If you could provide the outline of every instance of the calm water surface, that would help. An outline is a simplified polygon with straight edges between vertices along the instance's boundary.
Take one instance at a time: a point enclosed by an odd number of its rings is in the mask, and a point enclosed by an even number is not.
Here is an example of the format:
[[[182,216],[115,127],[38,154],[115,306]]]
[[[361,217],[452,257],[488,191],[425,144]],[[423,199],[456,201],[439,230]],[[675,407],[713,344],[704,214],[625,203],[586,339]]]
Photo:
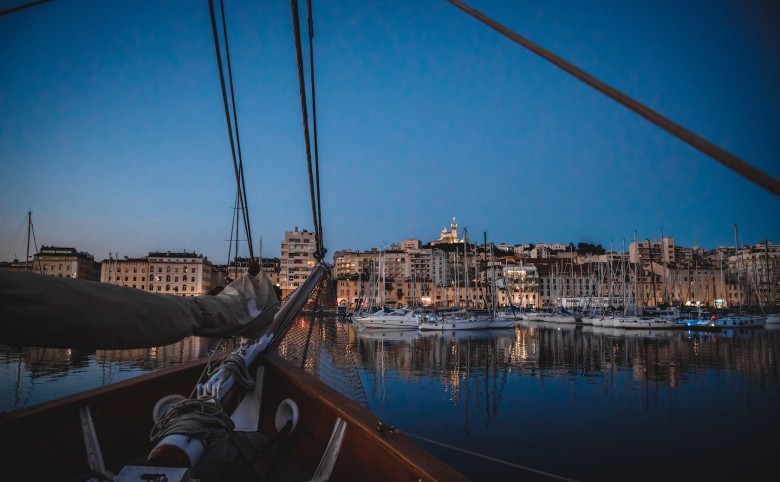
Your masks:
[[[663,480],[780,480],[780,462],[776,457],[780,424],[780,330],[756,329],[729,332],[633,331],[555,325],[529,322],[512,330],[432,333],[409,331],[356,331],[350,323],[337,325],[353,356],[370,411],[474,480],[585,481]],[[0,347],[0,410],[11,411],[211,354],[217,345],[215,340],[191,338],[170,346],[142,350],[85,352],[32,348],[22,350]],[[321,359],[335,359],[321,349],[317,353]]]

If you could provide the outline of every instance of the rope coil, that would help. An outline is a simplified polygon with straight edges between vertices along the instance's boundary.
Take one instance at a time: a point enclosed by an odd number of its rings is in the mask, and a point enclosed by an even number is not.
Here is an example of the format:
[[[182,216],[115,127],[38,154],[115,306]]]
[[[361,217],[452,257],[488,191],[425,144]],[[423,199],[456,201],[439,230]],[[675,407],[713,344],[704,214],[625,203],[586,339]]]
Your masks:
[[[231,375],[233,375],[237,383],[247,390],[253,390],[255,386],[255,380],[250,374],[244,358],[235,353],[231,353],[224,358],[219,366],[212,369],[210,367],[207,371],[207,375],[211,376],[220,369],[223,369]]]
[[[223,443],[229,440],[233,433],[234,423],[216,399],[188,399],[172,406],[153,426],[150,436],[151,442],[157,442],[170,435],[178,434],[200,439],[209,447]]]

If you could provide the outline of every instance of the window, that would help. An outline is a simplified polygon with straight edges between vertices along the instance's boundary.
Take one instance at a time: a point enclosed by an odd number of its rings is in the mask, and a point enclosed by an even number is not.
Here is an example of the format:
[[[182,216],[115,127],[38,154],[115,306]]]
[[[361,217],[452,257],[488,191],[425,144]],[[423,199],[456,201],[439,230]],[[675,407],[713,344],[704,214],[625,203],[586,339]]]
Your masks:
[[[170,275],[166,275],[166,282],[170,282]]]

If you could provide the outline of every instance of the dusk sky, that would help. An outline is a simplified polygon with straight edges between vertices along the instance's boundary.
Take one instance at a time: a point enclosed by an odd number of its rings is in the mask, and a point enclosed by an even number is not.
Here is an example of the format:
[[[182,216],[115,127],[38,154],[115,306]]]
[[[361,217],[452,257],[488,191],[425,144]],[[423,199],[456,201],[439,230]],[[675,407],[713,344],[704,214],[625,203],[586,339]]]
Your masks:
[[[511,244],[587,242],[620,249],[624,240],[659,238],[661,230],[682,246],[734,246],[734,224],[738,225],[741,244],[780,242],[780,198],[708,157],[444,1],[314,1],[316,89],[324,239],[329,261],[336,250],[381,248],[408,238],[433,241],[455,216],[472,240]],[[32,212],[37,244],[74,247],[103,260],[110,253],[139,258],[151,251],[196,251],[216,263],[226,262],[235,194],[235,182],[207,0],[151,1],[56,0],[0,18],[0,261],[25,258],[28,210]],[[467,4],[772,176],[780,179],[780,11],[773,1],[530,1],[468,0]],[[284,231],[313,228],[289,1],[224,0],[253,237],[265,256],[279,256]],[[0,11],[28,2],[0,0]]]

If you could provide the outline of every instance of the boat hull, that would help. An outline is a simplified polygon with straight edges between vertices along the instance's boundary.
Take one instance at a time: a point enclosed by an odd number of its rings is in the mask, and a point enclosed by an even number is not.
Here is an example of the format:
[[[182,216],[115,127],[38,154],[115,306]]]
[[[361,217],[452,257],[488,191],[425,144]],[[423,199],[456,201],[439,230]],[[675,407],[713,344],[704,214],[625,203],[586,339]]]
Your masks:
[[[159,399],[170,394],[189,396],[204,369],[206,359],[196,361],[4,415],[0,421],[0,433],[3,455],[17,474],[25,474],[26,480],[79,480],[90,472],[79,416],[82,407],[89,406],[106,469],[117,474],[124,465],[142,465],[153,447],[149,437],[152,426],[152,408]],[[466,480],[462,475],[399,433],[377,430],[379,419],[344,396],[273,353],[260,362],[265,371],[259,422],[260,432],[268,440],[276,433],[275,413],[282,400],[293,399],[299,408],[298,424],[285,449],[287,459],[292,460],[310,478],[314,473],[324,453],[338,417],[348,424],[330,480]],[[234,408],[239,395],[225,398],[224,408]],[[211,473],[219,473],[219,467],[211,467]],[[208,473],[207,469],[196,467],[203,473]],[[215,459],[203,457],[204,463]]]

